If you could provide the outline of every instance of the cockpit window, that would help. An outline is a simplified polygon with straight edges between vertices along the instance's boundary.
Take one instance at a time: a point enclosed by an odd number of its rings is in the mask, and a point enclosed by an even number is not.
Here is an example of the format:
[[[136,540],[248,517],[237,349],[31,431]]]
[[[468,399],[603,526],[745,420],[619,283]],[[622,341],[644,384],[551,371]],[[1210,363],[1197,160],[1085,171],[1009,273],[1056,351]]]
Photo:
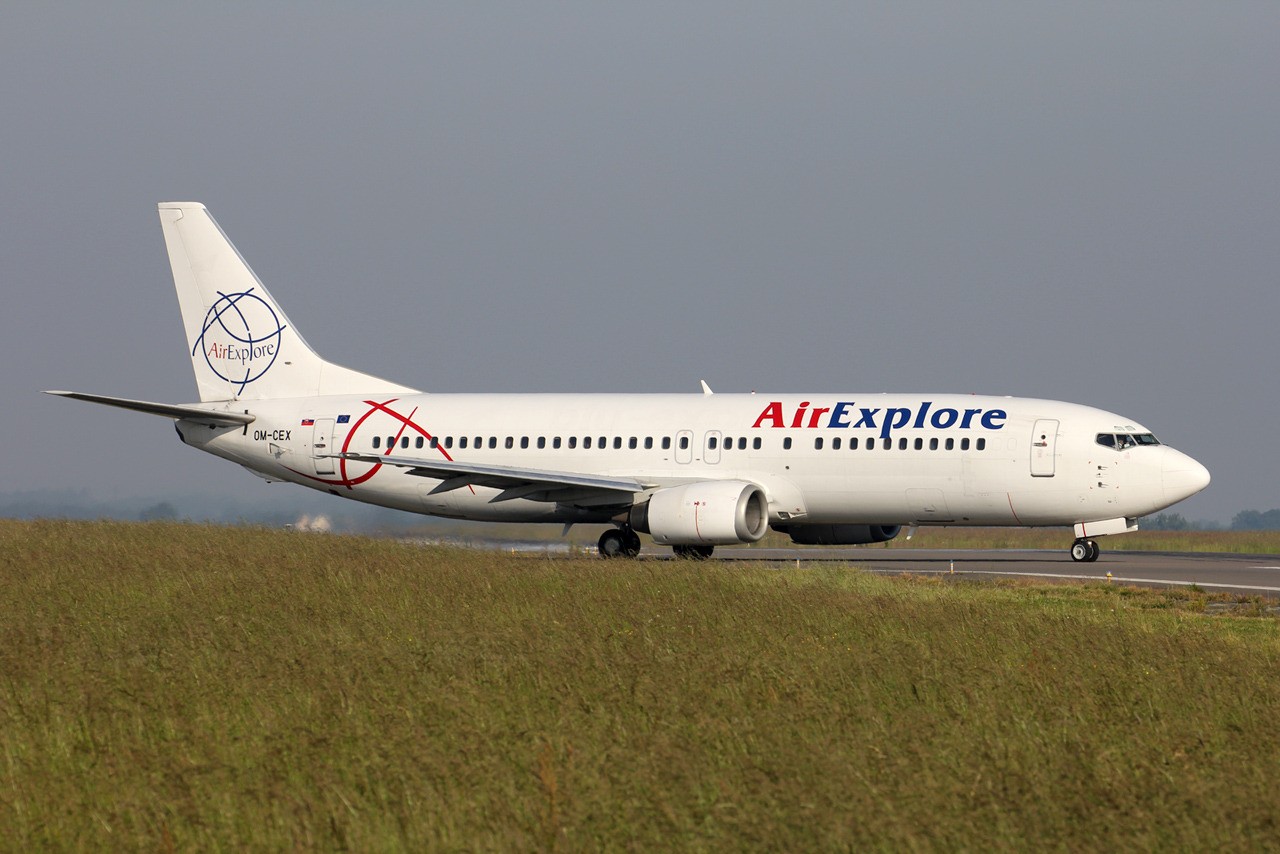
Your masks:
[[[1118,450],[1122,450],[1141,445],[1160,445],[1158,439],[1151,433],[1101,433],[1096,436],[1097,444]]]

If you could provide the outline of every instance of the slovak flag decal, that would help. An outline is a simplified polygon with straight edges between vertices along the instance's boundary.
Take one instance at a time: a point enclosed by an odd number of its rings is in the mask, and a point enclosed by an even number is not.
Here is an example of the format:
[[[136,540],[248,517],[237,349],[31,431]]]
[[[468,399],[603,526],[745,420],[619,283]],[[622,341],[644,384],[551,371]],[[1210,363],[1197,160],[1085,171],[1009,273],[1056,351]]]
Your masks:
[[[310,418],[304,418],[301,422],[301,426],[314,426],[314,419]]]

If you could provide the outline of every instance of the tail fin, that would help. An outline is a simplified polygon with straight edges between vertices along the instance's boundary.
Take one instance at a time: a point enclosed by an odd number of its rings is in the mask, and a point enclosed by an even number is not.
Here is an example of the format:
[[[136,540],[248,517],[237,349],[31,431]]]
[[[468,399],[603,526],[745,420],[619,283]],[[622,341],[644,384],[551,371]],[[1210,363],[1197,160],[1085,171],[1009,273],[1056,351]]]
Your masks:
[[[186,332],[201,401],[236,399],[265,399],[337,394],[411,393],[415,390],[328,363],[310,348],[201,203],[186,202],[159,203],[159,213]]]

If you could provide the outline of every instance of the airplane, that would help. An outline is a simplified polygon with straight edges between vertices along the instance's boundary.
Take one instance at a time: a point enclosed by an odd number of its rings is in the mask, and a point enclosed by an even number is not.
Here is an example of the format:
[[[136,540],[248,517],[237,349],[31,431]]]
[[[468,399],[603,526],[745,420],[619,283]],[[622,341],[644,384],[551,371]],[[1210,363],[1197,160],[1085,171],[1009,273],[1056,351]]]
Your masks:
[[[854,545],[885,542],[920,526],[1073,527],[1072,560],[1094,562],[1101,552],[1095,538],[1137,530],[1137,520],[1196,494],[1211,482],[1208,469],[1127,417],[1083,405],[1039,399],[949,394],[720,394],[703,382],[700,394],[432,394],[329,363],[310,347],[201,203],[168,201],[157,205],[199,392],[199,403],[169,404],[66,391],[52,394],[171,418],[183,443],[241,465],[267,481],[292,483],[358,501],[444,518],[506,522],[607,525],[597,545],[603,557],[637,557],[643,533],[685,558],[707,558],[716,546],[756,543],[772,528],[800,545]]]

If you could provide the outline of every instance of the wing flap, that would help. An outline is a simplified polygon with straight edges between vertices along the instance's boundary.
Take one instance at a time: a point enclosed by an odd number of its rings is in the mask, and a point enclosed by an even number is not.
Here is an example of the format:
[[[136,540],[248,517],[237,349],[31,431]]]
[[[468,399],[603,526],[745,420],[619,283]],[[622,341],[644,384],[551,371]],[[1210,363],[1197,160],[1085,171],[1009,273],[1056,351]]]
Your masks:
[[[334,456],[371,464],[389,465],[404,468],[407,474],[442,480],[432,493],[445,492],[467,486],[487,487],[500,490],[491,503],[523,498],[535,501],[597,503],[602,499],[606,502],[629,502],[631,495],[645,491],[653,486],[632,478],[617,477],[440,460],[427,460],[407,457],[354,453],[347,453]]]

